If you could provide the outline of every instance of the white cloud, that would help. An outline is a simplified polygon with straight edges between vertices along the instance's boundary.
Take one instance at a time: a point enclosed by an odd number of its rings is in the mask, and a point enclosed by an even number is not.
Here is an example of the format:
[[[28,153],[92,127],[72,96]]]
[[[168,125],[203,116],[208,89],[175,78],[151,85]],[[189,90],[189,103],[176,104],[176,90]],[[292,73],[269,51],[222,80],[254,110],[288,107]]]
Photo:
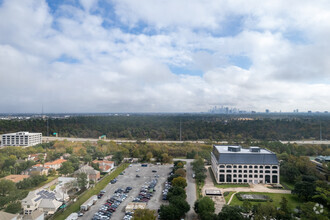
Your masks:
[[[0,106],[0,112],[29,112],[40,111],[43,102],[45,111],[54,112],[101,112],[124,111],[142,112],[161,111],[175,112],[180,111],[205,111],[213,105],[227,105],[243,109],[264,111],[265,107],[274,110],[290,111],[297,108],[307,110],[328,110],[330,106],[326,101],[330,98],[329,72],[330,68],[330,46],[328,40],[330,36],[330,4],[326,1],[290,1],[290,7],[283,1],[181,1],[153,1],[149,0],[137,1],[124,0],[112,1],[114,10],[111,17],[104,17],[104,9],[98,8],[98,1],[80,0],[81,7],[62,4],[54,14],[44,0],[21,1],[15,0],[6,0],[0,6],[0,92],[7,95],[0,97],[0,102],[8,104]],[[232,57],[243,56],[251,61],[251,68],[244,69],[237,63],[233,63]],[[240,25],[238,33],[231,34],[231,26]],[[104,22],[110,20],[112,25],[104,26]],[[190,71],[198,73],[187,74]],[[171,70],[176,69],[174,74]]]

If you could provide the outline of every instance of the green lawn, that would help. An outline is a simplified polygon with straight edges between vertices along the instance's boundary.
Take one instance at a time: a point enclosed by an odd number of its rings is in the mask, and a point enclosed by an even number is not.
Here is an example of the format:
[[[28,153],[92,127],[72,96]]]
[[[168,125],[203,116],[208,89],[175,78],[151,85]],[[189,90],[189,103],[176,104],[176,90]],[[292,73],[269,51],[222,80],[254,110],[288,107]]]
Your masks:
[[[230,188],[245,187],[249,187],[249,184],[216,184],[214,185],[218,188]]]
[[[294,189],[294,184],[290,183],[285,180],[285,178],[281,177],[280,182],[281,184],[285,189],[292,190]]]
[[[58,220],[62,220],[64,219],[72,213],[75,212],[79,211],[80,207],[80,205],[84,203],[86,201],[92,196],[98,194],[100,190],[104,189],[107,184],[113,179],[116,177],[123,171],[127,168],[129,164],[125,162],[125,164],[120,165],[117,169],[103,179],[92,188],[85,192],[78,198],[76,202],[67,207],[65,211],[63,212],[57,212],[52,219]]]
[[[227,204],[229,200],[233,193],[234,195],[235,191],[231,191],[231,193],[230,191],[228,195],[224,197],[226,202],[226,204]]]
[[[274,201],[270,203],[274,204],[274,206],[278,207],[282,197],[284,197],[287,199],[289,208],[293,209],[297,206],[302,204],[302,202],[296,195],[288,194],[283,194],[269,193],[251,192],[246,192],[246,194],[261,194],[269,196],[269,197]],[[243,203],[244,202],[237,199],[236,194],[229,205],[242,205]],[[251,202],[252,205],[260,203],[258,202]]]
[[[35,187],[29,188],[26,190],[32,191],[42,187],[43,186],[47,184],[57,178],[59,177],[56,175],[54,176],[50,176],[46,178],[49,178],[45,181],[41,183],[37,186]]]

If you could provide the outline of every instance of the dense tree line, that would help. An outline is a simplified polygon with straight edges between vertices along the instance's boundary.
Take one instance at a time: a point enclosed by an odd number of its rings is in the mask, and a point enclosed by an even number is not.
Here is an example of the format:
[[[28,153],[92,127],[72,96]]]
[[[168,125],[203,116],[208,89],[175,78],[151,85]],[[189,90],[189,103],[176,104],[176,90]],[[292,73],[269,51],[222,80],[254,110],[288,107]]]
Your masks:
[[[175,220],[182,219],[182,218],[190,209],[190,207],[186,200],[187,196],[186,193],[185,188],[187,184],[185,177],[186,176],[186,172],[184,168],[184,163],[181,161],[175,161],[174,164],[172,173],[171,177],[169,177],[168,181],[170,182],[172,186],[169,191],[167,198],[169,201],[169,205],[161,205],[159,213],[160,217],[160,219],[165,220]]]
[[[74,137],[97,138],[102,135],[106,135],[109,138],[144,139],[150,138],[160,140],[180,140],[180,120],[182,129],[182,140],[195,140],[202,139],[239,141],[237,140],[291,140],[309,138],[319,139],[320,135],[320,125],[322,125],[323,139],[330,139],[330,127],[327,126],[330,120],[330,116],[326,115],[322,116],[309,116],[305,115],[297,116],[280,116],[268,117],[257,115],[227,116],[229,115],[191,115],[187,114],[177,115],[141,115],[121,116],[99,116],[73,117],[66,119],[49,119],[49,129],[51,135],[54,131],[64,137]],[[45,135],[47,134],[46,120],[42,119],[33,119],[29,120],[0,120],[0,133],[16,132],[22,130],[41,132]],[[249,116],[252,120],[239,120]]]

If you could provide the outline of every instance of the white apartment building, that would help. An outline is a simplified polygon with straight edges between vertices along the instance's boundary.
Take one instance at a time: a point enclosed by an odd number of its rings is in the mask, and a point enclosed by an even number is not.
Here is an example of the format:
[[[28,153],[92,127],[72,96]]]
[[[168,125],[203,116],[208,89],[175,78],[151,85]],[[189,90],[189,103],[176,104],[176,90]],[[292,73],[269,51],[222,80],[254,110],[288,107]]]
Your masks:
[[[3,134],[1,140],[1,146],[31,146],[42,143],[42,133],[32,133],[20,131],[20,132],[15,133]]]
[[[214,145],[211,153],[212,167],[211,165],[217,183],[254,183],[252,184],[265,183],[276,184],[280,182],[280,174],[279,163],[277,159],[276,154],[268,150],[257,147],[250,147],[249,149],[245,149],[240,146],[224,146]]]

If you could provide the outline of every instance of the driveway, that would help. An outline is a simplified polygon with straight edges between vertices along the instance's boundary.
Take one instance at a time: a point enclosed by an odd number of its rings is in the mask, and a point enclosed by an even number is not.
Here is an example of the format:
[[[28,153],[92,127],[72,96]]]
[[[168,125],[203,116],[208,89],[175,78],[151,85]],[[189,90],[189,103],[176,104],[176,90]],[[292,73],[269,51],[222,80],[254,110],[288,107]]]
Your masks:
[[[191,220],[193,220],[198,219],[197,215],[194,210],[194,204],[197,199],[196,192],[196,187],[195,180],[192,176],[193,172],[191,162],[195,161],[192,159],[173,159],[176,160],[185,161],[186,163],[186,175],[187,185],[186,189],[187,199],[186,199],[189,205],[190,205],[190,209],[186,215],[186,219]]]

